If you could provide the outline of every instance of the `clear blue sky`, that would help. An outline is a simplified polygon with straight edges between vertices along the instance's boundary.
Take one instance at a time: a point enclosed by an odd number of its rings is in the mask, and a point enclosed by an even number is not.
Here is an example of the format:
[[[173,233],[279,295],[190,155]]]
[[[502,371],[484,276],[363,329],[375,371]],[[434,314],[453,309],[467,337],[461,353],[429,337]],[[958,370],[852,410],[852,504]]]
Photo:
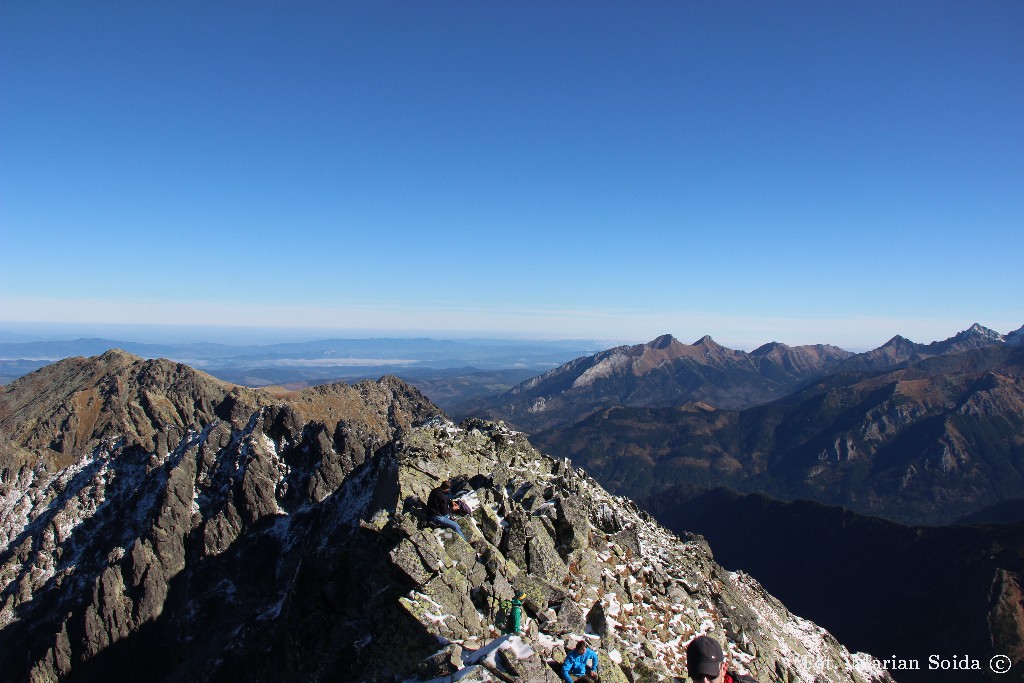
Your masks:
[[[948,336],[976,321],[1006,333],[1024,322],[1024,2],[1007,1],[709,2],[46,2],[11,0],[0,5],[0,321],[221,324],[385,331],[645,340],[667,331],[689,342],[706,333],[731,346],[751,348],[769,340],[872,348],[898,332],[922,343]]]

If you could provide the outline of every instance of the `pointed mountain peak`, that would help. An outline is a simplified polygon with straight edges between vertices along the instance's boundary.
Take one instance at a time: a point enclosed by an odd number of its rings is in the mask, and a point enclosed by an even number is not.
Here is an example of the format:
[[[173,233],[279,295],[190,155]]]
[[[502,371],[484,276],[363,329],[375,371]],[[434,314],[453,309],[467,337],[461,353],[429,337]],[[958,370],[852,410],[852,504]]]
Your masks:
[[[954,338],[959,339],[972,338],[984,340],[990,340],[994,342],[1004,341],[1003,335],[989,328],[985,327],[978,323],[974,323],[971,327],[957,334]]]
[[[1003,344],[1005,340],[1003,335],[991,329],[976,323],[969,328],[958,333],[954,336],[940,342],[933,342],[929,347],[941,353],[953,352],[981,348],[987,346]]]
[[[670,334],[665,334],[658,337],[646,344],[647,348],[658,350],[667,348],[673,345],[677,340]]]
[[[881,349],[882,348],[894,346],[902,346],[914,344],[911,340],[901,335],[896,335],[882,345]]]
[[[693,344],[695,346],[700,346],[708,348],[725,348],[713,340],[713,338],[709,335],[705,335],[702,337]]]

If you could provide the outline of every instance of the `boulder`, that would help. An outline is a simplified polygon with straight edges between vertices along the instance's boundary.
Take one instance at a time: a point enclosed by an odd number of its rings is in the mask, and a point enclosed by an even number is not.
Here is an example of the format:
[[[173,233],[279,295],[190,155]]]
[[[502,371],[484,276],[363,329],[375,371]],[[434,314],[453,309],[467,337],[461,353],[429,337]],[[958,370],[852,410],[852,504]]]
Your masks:
[[[426,679],[450,675],[462,668],[462,649],[460,645],[454,643],[450,643],[440,650],[421,662],[417,668],[417,672],[421,678]]]
[[[586,626],[586,618],[582,611],[573,600],[566,600],[559,605],[555,611],[556,618],[550,632],[557,633],[580,632],[584,631]]]

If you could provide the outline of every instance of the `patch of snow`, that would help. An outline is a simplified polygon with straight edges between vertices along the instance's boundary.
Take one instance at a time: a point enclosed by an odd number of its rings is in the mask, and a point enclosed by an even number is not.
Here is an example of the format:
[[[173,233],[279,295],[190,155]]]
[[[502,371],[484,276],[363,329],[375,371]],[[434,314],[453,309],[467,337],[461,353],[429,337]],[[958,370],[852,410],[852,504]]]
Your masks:
[[[424,620],[435,625],[443,625],[447,619],[455,619],[454,615],[443,613],[443,607],[429,596],[423,593],[416,591],[411,591],[408,596],[399,599],[419,607],[418,611]],[[430,608],[425,607],[423,603],[426,603]]]
[[[38,476],[44,474],[43,470],[27,469],[18,473],[14,481],[0,482],[0,491],[2,495],[0,499],[0,544],[5,548],[9,545],[12,539],[20,534],[29,523],[29,518],[32,508],[32,497],[25,492],[31,491]]]
[[[520,636],[516,635],[511,635],[506,642],[500,649],[510,651],[514,653],[517,659],[524,659],[533,655],[535,651],[530,645],[524,642]]]
[[[552,637],[541,631],[538,636],[537,640],[542,649],[549,652],[556,650],[556,649],[564,647],[564,643],[561,639]]]
[[[495,639],[469,655],[468,657],[464,657],[465,664],[475,664],[482,661],[498,649],[510,639],[511,635],[504,635]]]

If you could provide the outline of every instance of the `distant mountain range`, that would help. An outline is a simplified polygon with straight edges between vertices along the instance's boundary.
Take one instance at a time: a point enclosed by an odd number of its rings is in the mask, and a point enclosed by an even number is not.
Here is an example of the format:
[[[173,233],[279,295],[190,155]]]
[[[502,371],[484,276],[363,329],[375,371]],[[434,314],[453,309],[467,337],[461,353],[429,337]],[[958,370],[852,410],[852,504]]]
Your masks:
[[[723,347],[707,336],[690,345],[682,343],[670,335],[664,335],[646,344],[618,347],[590,356],[579,358],[518,385],[505,394],[484,403],[484,409],[531,431],[573,422],[597,408],[612,405],[644,406],[675,405],[702,400],[717,407],[740,408],[765,402],[785,395],[801,384],[825,373],[828,367],[854,355],[836,347],[823,345],[792,347],[777,343],[767,344],[749,353]]]
[[[926,345],[913,342],[901,336],[897,335],[877,349],[852,356],[830,368],[829,373],[871,371],[893,369],[935,356],[952,354],[997,345],[1020,346],[1024,341],[1024,326],[1006,336],[976,323],[969,328],[943,341],[936,341]]]
[[[829,345],[788,346],[774,341],[749,352],[726,348],[707,335],[690,345],[665,334],[646,344],[617,347],[571,361],[524,382],[476,407],[477,412],[498,415],[531,432],[557,425],[568,424],[597,409],[616,405],[649,407],[681,405],[701,401],[717,408],[744,409],[786,396],[807,383],[831,374],[888,370],[931,357],[997,345],[1018,346],[1024,341],[1024,327],[1006,336],[977,324],[947,340],[922,345],[897,335],[877,349],[857,354]]]
[[[282,365],[352,367],[461,367],[472,365],[480,369],[508,368],[512,367],[533,368],[547,366],[571,353],[579,353],[594,348],[594,342],[582,341],[535,342],[516,340],[482,339],[452,340],[424,338],[331,339],[248,346],[208,343],[156,344],[98,338],[86,338],[67,341],[51,341],[0,343],[0,360],[40,360],[53,361],[69,357],[99,355],[112,348],[119,348],[144,358],[164,358],[181,362],[189,361],[193,367],[273,367]]]
[[[572,458],[611,489],[639,499],[679,482],[763,491],[784,499],[809,498],[909,523],[945,523],[1002,500],[1024,497],[1024,358],[1020,330],[1004,336],[977,324],[945,341],[924,345],[897,336],[876,350],[856,355],[828,346],[798,347],[770,344],[749,353],[724,348],[706,337],[689,346],[666,335],[644,345],[614,349],[573,361],[523,383],[467,412],[508,422],[533,434],[534,441],[547,452]]]
[[[447,408],[474,398],[503,391],[532,376],[600,347],[594,341],[536,341],[485,339],[450,340],[425,338],[411,339],[331,339],[264,345],[236,345],[205,343],[153,344],[102,338],[82,338],[77,340],[0,343],[0,384],[8,383],[21,376],[62,358],[97,356],[112,348],[119,348],[144,358],[163,358],[188,364],[225,381],[252,387],[281,385],[289,389],[299,389],[330,382],[375,379],[385,374],[399,374]]]

